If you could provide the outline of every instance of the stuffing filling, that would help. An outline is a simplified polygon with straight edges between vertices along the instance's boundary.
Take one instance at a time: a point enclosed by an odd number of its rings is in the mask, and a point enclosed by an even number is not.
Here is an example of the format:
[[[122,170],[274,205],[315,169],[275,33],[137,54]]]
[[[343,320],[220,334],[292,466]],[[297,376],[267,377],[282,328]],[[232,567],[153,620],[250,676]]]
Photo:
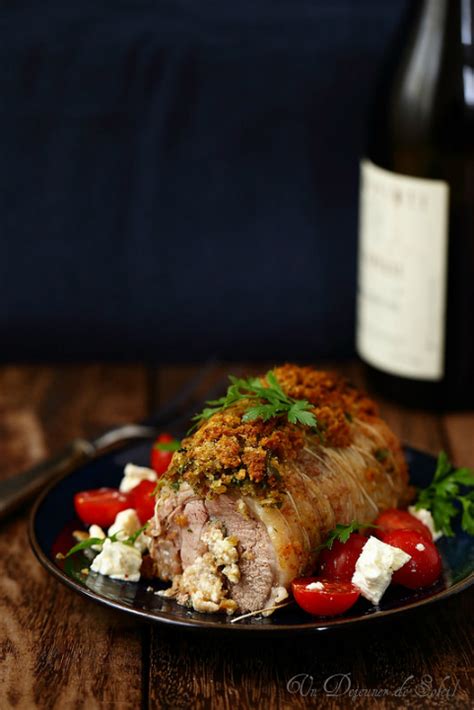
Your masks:
[[[160,596],[168,598],[175,598],[178,603],[190,607],[199,612],[211,612],[224,611],[231,615],[237,608],[236,602],[228,598],[228,584],[238,582],[240,578],[240,571],[238,565],[238,539],[234,536],[225,536],[223,528],[217,522],[209,524],[204,531],[201,538],[208,546],[207,552],[197,557],[193,564],[187,567],[182,574],[174,577],[172,587],[166,590],[158,592]]]

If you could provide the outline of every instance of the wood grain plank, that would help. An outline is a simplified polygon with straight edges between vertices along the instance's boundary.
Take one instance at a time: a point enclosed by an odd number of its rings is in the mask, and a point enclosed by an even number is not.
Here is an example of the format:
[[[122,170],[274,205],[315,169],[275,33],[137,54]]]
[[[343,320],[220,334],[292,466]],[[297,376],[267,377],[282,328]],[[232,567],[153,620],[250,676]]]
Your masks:
[[[47,455],[48,448],[45,432],[38,417],[37,406],[50,386],[53,372],[49,368],[17,367],[11,366],[2,369],[0,380],[0,477],[4,477],[22,470],[35,464]]]
[[[467,708],[473,697],[472,676],[472,625],[466,625],[474,599],[473,594],[466,594],[441,604],[412,613],[393,621],[375,623],[362,629],[326,634],[322,632],[309,637],[262,639],[257,638],[239,639],[188,632],[155,630],[152,643],[150,693],[151,708],[251,708],[260,707],[305,708],[309,706],[336,709],[348,706],[359,709],[375,706],[382,708],[433,708],[440,707]],[[443,694],[452,694],[443,704]]]
[[[453,462],[460,466],[469,466],[474,468],[474,413],[453,413],[445,416],[444,423],[446,430],[450,449]]]
[[[198,395],[202,400],[202,405],[208,396],[209,390],[218,384],[222,386],[220,390],[223,395],[228,383],[228,375],[232,374],[238,376],[247,377],[265,372],[272,367],[272,363],[264,362],[257,364],[249,362],[240,362],[238,363],[230,363],[216,364],[202,382],[198,390]],[[173,397],[186,382],[196,373],[198,366],[194,365],[185,364],[177,366],[163,366],[157,372],[153,388],[153,400],[156,406],[164,403]]]
[[[337,633],[317,633],[309,637],[262,639],[257,637],[242,639],[234,635],[210,635],[153,627],[151,636],[149,694],[151,708],[252,708],[261,707],[301,709],[311,706],[336,710],[343,708],[467,708],[474,700],[472,681],[472,592],[467,592],[449,600],[396,618]],[[382,413],[405,443],[435,454],[449,443],[442,418],[422,411],[405,410],[389,402],[381,402]],[[360,385],[364,384],[361,368],[356,365],[335,366],[331,369],[338,369]],[[169,369],[161,372],[161,381],[167,383],[167,394],[171,394],[176,373]],[[465,428],[457,432],[458,441],[463,441]]]
[[[139,707],[142,699],[142,637],[146,631],[128,618],[106,610],[82,599],[50,577],[34,559],[27,540],[26,511],[11,518],[0,532],[0,706],[23,708],[66,708]],[[146,374],[143,367],[119,367],[94,365],[46,368],[1,368],[0,373],[0,391],[1,467],[4,474],[9,474],[64,446],[73,436],[97,433],[99,429],[146,416]]]

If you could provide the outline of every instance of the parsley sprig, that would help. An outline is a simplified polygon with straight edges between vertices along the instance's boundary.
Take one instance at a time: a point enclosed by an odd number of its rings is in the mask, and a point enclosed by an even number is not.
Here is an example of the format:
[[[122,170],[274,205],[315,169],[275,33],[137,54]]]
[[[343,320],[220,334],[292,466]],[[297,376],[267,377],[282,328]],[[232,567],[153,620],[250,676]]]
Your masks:
[[[428,487],[419,491],[418,499],[415,505],[416,509],[428,509],[432,513],[436,530],[440,531],[448,537],[454,536],[453,523],[461,512],[461,528],[470,535],[474,535],[474,484],[474,470],[467,468],[454,468],[443,450],[438,456],[437,465],[432,481]],[[471,488],[468,492],[463,492],[462,487]]]
[[[208,406],[204,408],[202,412],[193,417],[196,426],[199,422],[208,419],[217,412],[227,408],[234,404],[247,399],[250,404],[242,419],[248,421],[259,419],[266,421],[274,417],[286,416],[290,423],[299,424],[317,429],[317,419],[311,410],[312,406],[306,399],[299,400],[286,395],[272,370],[265,375],[266,387],[259,378],[250,378],[246,379],[229,376],[230,384],[225,395],[218,399],[206,402]]]
[[[63,558],[67,558],[75,554],[80,551],[90,548],[95,545],[103,545],[106,538],[90,537],[79,542],[75,545],[64,555],[60,553],[56,556],[60,559]]]
[[[119,531],[110,536],[106,536],[105,538],[89,537],[79,542],[70,549],[64,556],[60,554],[59,558],[68,558],[80,551],[91,548],[95,545],[103,545],[106,539],[108,539],[112,542],[121,542],[126,545],[133,546],[140,535],[144,532],[147,527],[148,523],[146,523],[131,535],[126,538],[127,539],[120,540],[118,536],[122,531]]]
[[[172,441],[166,442],[158,442],[153,445],[153,448],[161,451],[168,452],[175,452],[181,448],[181,441],[177,439],[173,439]]]
[[[128,545],[133,546],[136,541],[140,536],[146,529],[148,526],[148,521],[125,540],[122,540],[123,543]]]
[[[347,542],[351,534],[360,530],[368,528],[376,528],[379,526],[367,523],[360,523],[354,520],[348,524],[337,524],[335,528],[329,532],[325,541],[317,549],[317,551],[327,548],[327,549],[331,550],[336,540],[342,543]]]

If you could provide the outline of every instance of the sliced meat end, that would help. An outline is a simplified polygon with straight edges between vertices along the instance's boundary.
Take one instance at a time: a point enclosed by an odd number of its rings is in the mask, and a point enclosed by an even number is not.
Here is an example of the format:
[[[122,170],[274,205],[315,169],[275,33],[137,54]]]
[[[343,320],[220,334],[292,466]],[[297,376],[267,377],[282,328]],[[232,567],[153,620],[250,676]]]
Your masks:
[[[201,499],[188,494],[184,497],[181,490],[178,494],[167,494],[157,502],[151,551],[160,579],[173,581],[208,551],[208,546],[202,537],[211,524],[221,525],[226,535],[237,539],[239,577],[238,581],[223,580],[226,598],[234,601],[241,612],[257,611],[271,605],[274,601],[278,585],[277,562],[272,542],[265,526],[252,512],[243,499],[222,495],[212,499]]]
[[[241,612],[254,611],[265,608],[271,597],[274,583],[276,562],[275,553],[265,526],[253,516],[243,500],[221,495],[213,499],[207,500],[205,504],[211,518],[215,518],[224,524],[227,534],[238,538],[240,580],[230,585],[230,596],[237,604]]]

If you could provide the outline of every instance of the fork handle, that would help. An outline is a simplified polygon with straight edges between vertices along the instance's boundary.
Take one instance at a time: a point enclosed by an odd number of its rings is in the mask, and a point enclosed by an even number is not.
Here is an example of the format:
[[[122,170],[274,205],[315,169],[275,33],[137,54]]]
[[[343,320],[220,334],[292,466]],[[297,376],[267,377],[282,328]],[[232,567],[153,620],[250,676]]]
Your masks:
[[[41,490],[45,485],[58,476],[70,469],[85,462],[94,456],[95,450],[91,443],[78,437],[70,443],[67,447],[56,456],[33,467],[20,474],[11,477],[0,482],[0,521],[2,520]]]

